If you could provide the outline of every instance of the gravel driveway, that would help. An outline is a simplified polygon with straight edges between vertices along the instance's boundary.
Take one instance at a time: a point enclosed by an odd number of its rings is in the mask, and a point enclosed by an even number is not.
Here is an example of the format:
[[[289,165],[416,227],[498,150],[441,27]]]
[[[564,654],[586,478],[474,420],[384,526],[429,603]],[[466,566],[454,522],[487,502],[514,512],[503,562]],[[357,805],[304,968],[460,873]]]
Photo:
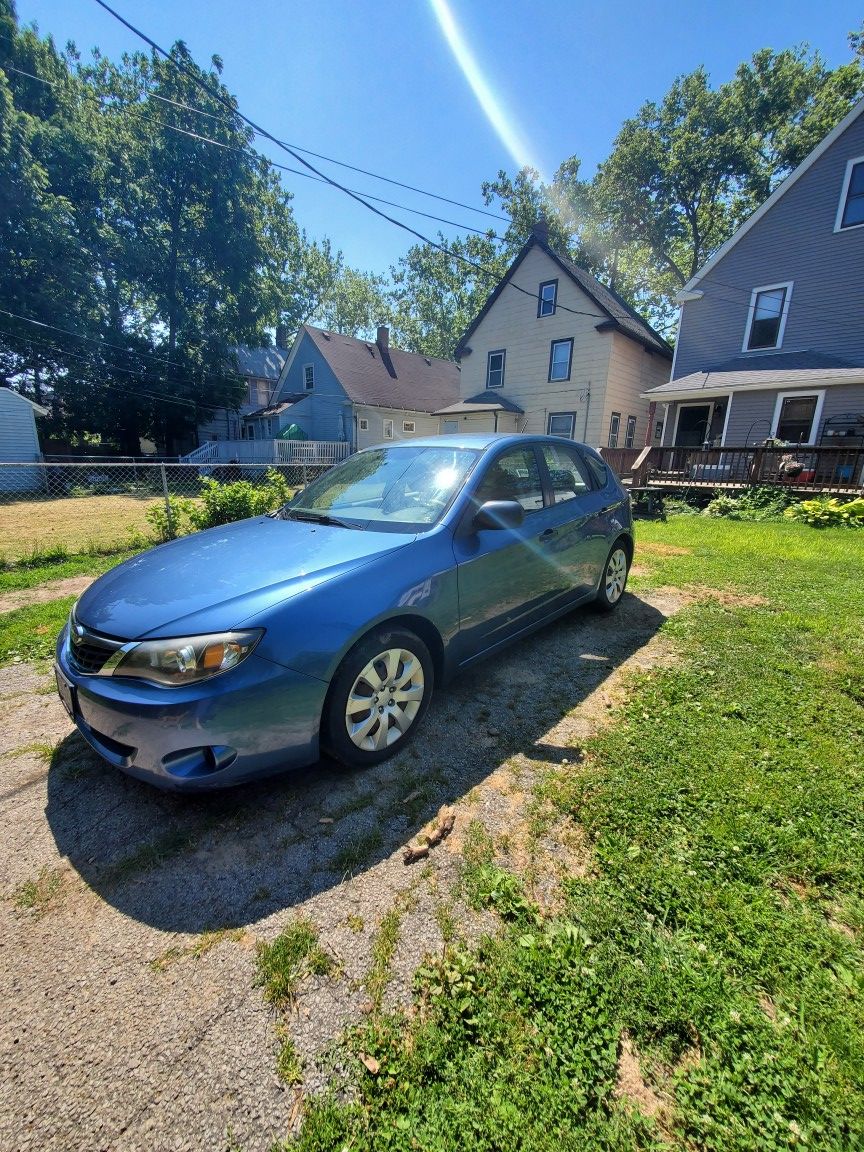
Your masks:
[[[294,916],[309,916],[337,964],[334,974],[304,981],[289,1027],[305,1066],[304,1091],[317,1091],[331,1075],[333,1043],[370,1008],[369,976],[380,920],[395,907],[401,920],[398,941],[386,974],[385,1005],[408,999],[413,971],[426,953],[442,948],[443,908],[466,938],[491,926],[458,903],[459,848],[469,821],[481,820],[519,866],[519,821],[533,780],[546,766],[578,758],[577,745],[605,720],[624,674],[670,657],[657,628],[682,602],[668,591],[642,598],[627,594],[613,618],[580,611],[474,669],[436,697],[418,740],[396,758],[366,773],[347,773],[326,762],[288,776],[209,797],[187,798],[161,794],[103,765],[71,727],[53,691],[51,676],[24,665],[0,669],[0,841],[4,898],[0,904],[0,1148],[14,1150],[242,1149],[257,1152],[289,1134],[301,1114],[301,1093],[277,1078],[275,1020],[255,983],[255,940],[271,940]],[[456,807],[455,831],[422,862],[404,866],[401,849],[445,803]],[[578,866],[576,846],[552,830],[542,848],[547,870],[536,881],[553,898],[555,867]]]

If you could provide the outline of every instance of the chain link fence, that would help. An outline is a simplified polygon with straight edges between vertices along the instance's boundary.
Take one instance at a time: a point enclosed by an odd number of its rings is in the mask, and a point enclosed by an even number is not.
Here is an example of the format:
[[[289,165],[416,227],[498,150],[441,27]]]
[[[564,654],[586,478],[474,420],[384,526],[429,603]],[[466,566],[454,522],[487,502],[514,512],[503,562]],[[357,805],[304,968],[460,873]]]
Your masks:
[[[41,557],[56,558],[65,554],[96,553],[143,547],[177,531],[178,509],[186,512],[200,506],[206,490],[217,484],[221,490],[242,480],[254,490],[279,487],[280,482],[291,490],[301,487],[333,466],[310,464],[244,464],[118,463],[96,461],[84,463],[0,463],[0,565]]]

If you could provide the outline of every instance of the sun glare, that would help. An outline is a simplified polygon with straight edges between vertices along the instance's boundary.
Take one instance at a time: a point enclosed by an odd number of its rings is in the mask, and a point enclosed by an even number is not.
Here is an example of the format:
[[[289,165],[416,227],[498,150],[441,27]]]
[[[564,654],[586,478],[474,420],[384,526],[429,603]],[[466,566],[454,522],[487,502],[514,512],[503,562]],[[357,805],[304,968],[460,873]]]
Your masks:
[[[519,167],[530,166],[542,172],[524,137],[515,123],[514,117],[508,113],[501,98],[492,89],[457,23],[447,0],[428,0],[446,40],[467,81],[487,118],[504,145]]]

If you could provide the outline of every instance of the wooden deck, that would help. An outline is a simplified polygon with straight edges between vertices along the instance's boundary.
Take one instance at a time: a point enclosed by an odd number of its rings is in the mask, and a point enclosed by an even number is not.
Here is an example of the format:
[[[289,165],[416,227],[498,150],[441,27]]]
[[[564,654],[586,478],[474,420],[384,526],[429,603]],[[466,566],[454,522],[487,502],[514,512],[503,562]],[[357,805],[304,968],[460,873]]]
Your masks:
[[[801,496],[821,494],[855,497],[864,493],[864,448],[762,446],[753,447],[695,448],[684,447],[639,449],[602,448],[600,453],[621,478],[633,486],[652,486],[668,489],[708,489],[739,491],[749,487],[765,485],[781,486]]]

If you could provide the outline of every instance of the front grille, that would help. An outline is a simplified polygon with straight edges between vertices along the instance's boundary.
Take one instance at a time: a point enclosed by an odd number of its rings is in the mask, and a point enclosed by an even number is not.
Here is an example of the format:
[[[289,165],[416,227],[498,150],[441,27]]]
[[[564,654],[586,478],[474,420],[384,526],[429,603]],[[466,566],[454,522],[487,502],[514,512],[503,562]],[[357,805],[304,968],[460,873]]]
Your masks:
[[[70,619],[69,636],[69,661],[72,668],[81,674],[90,675],[98,674],[113,654],[123,646],[123,642],[102,636],[86,628],[75,620],[74,616]]]

